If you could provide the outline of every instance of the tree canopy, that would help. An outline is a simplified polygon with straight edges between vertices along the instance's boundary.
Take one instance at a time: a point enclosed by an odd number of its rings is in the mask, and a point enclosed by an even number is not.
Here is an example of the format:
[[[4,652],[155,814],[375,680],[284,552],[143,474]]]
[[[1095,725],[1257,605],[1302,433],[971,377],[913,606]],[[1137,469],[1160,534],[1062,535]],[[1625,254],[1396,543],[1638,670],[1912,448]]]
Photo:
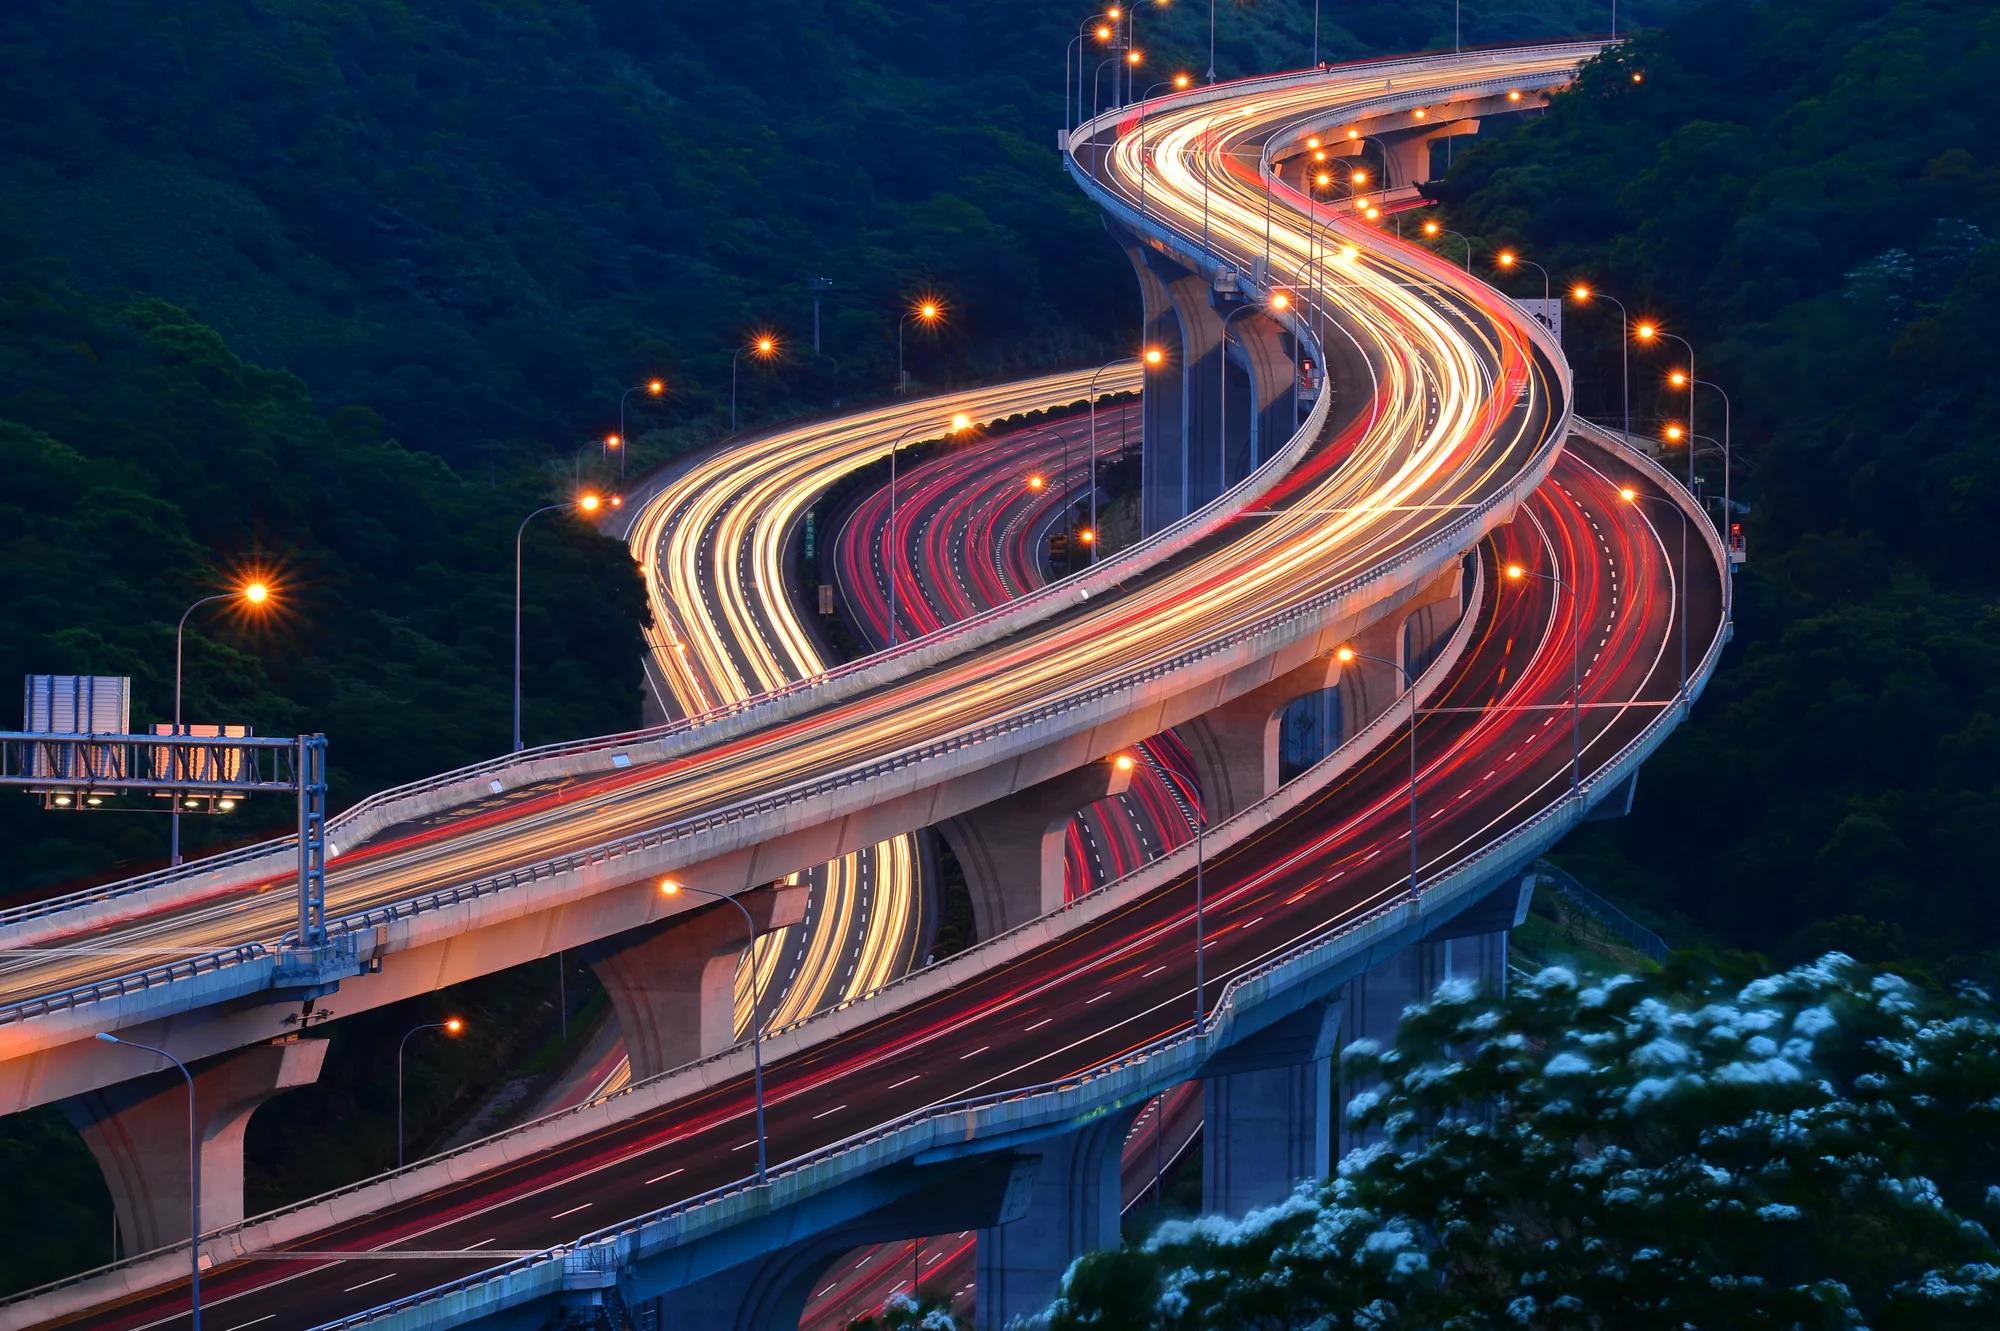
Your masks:
[[[1681,734],[1652,762],[1633,818],[1578,835],[1565,854],[1618,895],[1682,914],[1713,937],[1798,959],[1834,944],[1867,957],[1953,967],[1992,947],[2000,881],[1980,831],[2000,818],[2000,601],[1990,553],[1990,512],[2000,469],[2000,328],[1992,317],[2000,282],[2000,13],[1980,0],[1713,1],[1692,7],[1599,61],[1543,115],[1463,155],[1439,195],[1454,224],[1493,248],[1512,243],[1563,282],[1583,279],[1695,344],[1697,376],[1729,393],[1733,412],[1707,387],[1696,398],[1708,493],[1720,493],[1720,466],[1705,444],[1732,427],[1734,487],[1751,559],[1737,580],[1738,643]],[[1568,309],[1566,337],[1586,415],[1620,418],[1619,315],[1600,302]],[[1647,435],[1688,419],[1687,397],[1663,381],[1686,357],[1671,343],[1630,349],[1636,428]]]
[[[1304,1327],[1438,1331],[1509,1326],[1561,1329],[1705,1327],[1965,1331],[1994,1325],[2000,1302],[2000,1017],[1989,993],[1967,985],[1947,995],[1832,953],[1811,964],[1750,980],[1683,960],[1663,973],[1592,980],[1551,967],[1497,999],[1456,981],[1407,1013],[1392,1047],[1358,1041],[1341,1054],[1342,1079],[1368,1087],[1351,1100],[1350,1118],[1379,1139],[1342,1160],[1335,1175],[1249,1216],[1164,1222],[1140,1247],[1090,1255],[1071,1267],[1051,1316],[1052,1331]]]

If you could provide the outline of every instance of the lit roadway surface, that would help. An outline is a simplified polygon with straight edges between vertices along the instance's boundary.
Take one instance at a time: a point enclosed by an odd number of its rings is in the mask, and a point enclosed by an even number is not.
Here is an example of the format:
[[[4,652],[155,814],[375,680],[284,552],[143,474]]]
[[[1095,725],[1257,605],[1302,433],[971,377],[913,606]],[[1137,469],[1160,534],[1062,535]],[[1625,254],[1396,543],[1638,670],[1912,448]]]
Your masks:
[[[1571,450],[1516,521],[1482,546],[1487,588],[1465,655],[1420,722],[1420,810],[1425,877],[1441,872],[1567,796],[1571,759],[1569,693],[1573,628],[1581,645],[1585,779],[1676,697],[1677,530],[1618,498],[1621,483],[1657,495],[1651,482],[1587,446]],[[773,1160],[782,1161],[932,1104],[1065,1079],[1186,1027],[1192,1010],[1192,884],[1185,875],[958,987],[826,1040],[766,1069]],[[293,1326],[361,1311],[494,1264],[484,1251],[540,1250],[742,1178],[753,1139],[751,1091],[747,1074],[465,1184],[440,1189],[300,1243],[287,1251],[350,1254],[401,1250],[439,1257],[338,1256],[248,1260],[217,1267],[204,1277],[204,1301],[215,1327]],[[1408,888],[1406,738],[1393,735],[1293,815],[1211,858],[1207,866],[1206,953],[1210,1002],[1234,974],[1398,898]],[[185,1289],[165,1288],[64,1324],[120,1330],[186,1325]],[[1719,587],[1707,576],[1696,584],[1693,633],[1706,644],[1719,621]],[[1564,577],[1569,590],[1539,578],[1510,583],[1494,567],[1509,561]]]
[[[689,458],[633,504],[626,538],[642,568],[653,622],[649,632],[648,683],[663,713],[680,717],[702,713],[823,672],[829,664],[800,614],[789,556],[808,512],[831,484],[881,456],[896,435],[909,426],[936,427],[960,410],[980,421],[1076,400],[1085,394],[1087,375],[1063,374],[933,399],[892,403],[829,421],[787,426]],[[802,874],[811,889],[805,921],[760,939],[757,968],[768,1025],[787,1025],[821,1007],[870,992],[910,970],[926,931],[916,839],[905,834]],[[739,975],[737,1028],[747,1029],[751,974]],[[1128,387],[1135,372],[1121,371],[1116,381]]]
[[[875,647],[887,645],[889,612],[885,555],[898,572],[898,616],[905,638],[930,632],[1044,585],[1065,563],[1048,557],[1048,539],[1073,506],[1086,524],[1091,456],[1089,414],[943,446],[936,455],[904,468],[898,479],[895,535],[885,540],[891,514],[886,483],[853,502],[834,539],[832,563],[849,618]],[[1066,896],[1073,897],[1134,870],[1193,837],[1199,806],[1186,746],[1171,732],[1137,746],[1138,762],[1128,792],[1088,807],[1072,822],[1065,846]],[[1137,446],[1139,407],[1134,404],[1103,407],[1097,412],[1098,460],[1106,466],[1121,455],[1121,440]],[[1074,552],[1078,568],[1088,563],[1088,549]]]
[[[1337,256],[1301,305],[1325,304],[1338,324],[1325,356],[1341,387],[1341,417],[1266,500],[1274,515],[1244,524],[983,650],[702,750],[582,781],[564,790],[344,851],[328,868],[328,916],[403,899],[673,823],[1063,701],[1233,635],[1316,594],[1334,590],[1444,529],[1469,506],[1505,491],[1547,455],[1561,410],[1552,373],[1504,299],[1431,255],[1362,229],[1355,253]],[[71,935],[65,952],[13,958],[0,979],[0,1001],[21,999],[223,945],[282,936],[294,912],[278,853],[269,871],[143,917]],[[1211,211],[1216,246],[1246,259],[1263,245],[1261,189],[1215,164]],[[1159,112],[1153,128],[1209,143],[1198,124],[1223,116],[1243,132],[1298,110],[1299,92],[1250,93],[1191,112]],[[1309,246],[1299,217],[1281,200],[1274,229],[1277,274],[1303,266]],[[1199,219],[1202,191],[1164,173],[1151,186],[1151,207]],[[1399,75],[1399,92],[1455,79],[1448,62]],[[1341,79],[1314,81],[1320,104],[1339,103]],[[1124,139],[1108,160],[1126,158]]]

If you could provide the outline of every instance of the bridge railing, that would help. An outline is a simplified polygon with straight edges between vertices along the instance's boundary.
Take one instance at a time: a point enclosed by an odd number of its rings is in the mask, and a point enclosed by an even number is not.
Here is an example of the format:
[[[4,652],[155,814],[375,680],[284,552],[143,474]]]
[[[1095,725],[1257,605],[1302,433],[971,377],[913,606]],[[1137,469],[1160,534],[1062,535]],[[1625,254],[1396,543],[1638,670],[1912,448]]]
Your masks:
[[[957,735],[898,752],[855,768],[797,784],[750,802],[601,845],[363,911],[344,913],[327,921],[330,934],[368,929],[526,885],[635,852],[653,849],[882,778],[910,766],[1032,727],[1199,663],[1203,659],[1319,617],[1329,607],[1384,580],[1424,569],[1443,551],[1470,543],[1503,508],[1510,509],[1553,463],[1570,418],[1568,369],[1537,322],[1522,318],[1531,337],[1545,346],[1545,368],[1563,395],[1561,421],[1523,468],[1515,485],[1491,495],[1429,537],[1312,598],[1266,616],[1155,665]],[[531,757],[623,747],[706,723],[688,720],[657,727],[526,751],[379,793],[334,820],[328,837],[366,808],[446,783],[463,781]],[[1322,393],[1307,421],[1272,461],[1147,543],[1214,524],[1292,465],[1324,428],[1332,397]],[[1126,576],[1125,564],[1136,548],[1009,604],[1044,603],[1053,597],[1075,595],[1078,583]],[[708,721],[739,714],[880,660],[866,659],[761,696],[749,703],[704,714]],[[43,911],[112,898],[156,884],[169,875],[163,873],[44,903]],[[1114,213],[1133,213],[1130,203],[1079,169],[1072,156],[1069,163],[1083,187]],[[903,651],[1001,614],[995,609],[905,647]],[[290,845],[291,837],[236,852],[240,859]],[[0,1005],[0,1025],[23,1018],[22,1004]],[[230,862],[221,858],[199,863],[203,871]],[[1452,280],[1483,289],[1454,271]],[[1195,237],[1184,236],[1183,241],[1199,250]],[[1153,219],[1140,217],[1135,224],[1149,226]]]
[[[1405,889],[1285,951],[1230,977],[1204,1020],[1068,1077],[1026,1087],[928,1105],[770,1168],[766,1186],[749,1176],[655,1211],[581,1236],[571,1243],[460,1278],[322,1325],[314,1331],[352,1331],[464,1292],[525,1277],[582,1249],[622,1247],[620,1262],[634,1259],[648,1229],[768,1188],[777,1190],[803,1175],[870,1151],[877,1162],[907,1157],[936,1142],[973,1140],[979,1133],[979,1115],[1048,1101],[1046,1117],[1079,1114],[1095,1107],[1078,1103],[1094,1088],[1134,1068],[1150,1068],[1156,1082],[1226,1046],[1243,996],[1256,984],[1276,993],[1284,980],[1303,984],[1336,962],[1329,953],[1345,940],[1398,919],[1418,924],[1424,901],[1463,898],[1513,865],[1527,862],[1581,819],[1602,794],[1632,775],[1685,715],[1683,704],[1660,707],[1641,729],[1574,792],[1566,791],[1541,811],[1486,846],[1427,876],[1416,893]],[[1719,625],[1695,672],[1703,682],[1711,674],[1727,639]],[[906,1139],[894,1153],[872,1150],[898,1136]],[[1150,1091],[1135,1086],[1118,1099],[1128,1100]]]

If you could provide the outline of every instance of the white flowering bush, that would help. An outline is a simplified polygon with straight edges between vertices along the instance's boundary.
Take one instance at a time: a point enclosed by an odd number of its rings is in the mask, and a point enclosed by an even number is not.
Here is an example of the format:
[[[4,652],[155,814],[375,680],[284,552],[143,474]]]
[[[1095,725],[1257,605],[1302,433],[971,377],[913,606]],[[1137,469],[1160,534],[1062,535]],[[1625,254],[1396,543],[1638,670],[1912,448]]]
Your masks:
[[[2000,1063],[1995,1004],[1980,988],[1940,994],[1833,954],[1814,964],[1745,983],[1679,964],[1658,975],[1589,982],[1551,968],[1499,999],[1454,984],[1407,1013],[1393,1048],[1361,1041],[1342,1053],[1343,1076],[1374,1087],[1352,1099],[1348,1114],[1380,1141],[1341,1160],[1335,1176],[1245,1217],[1164,1223],[1140,1248],[1091,1255],[1074,1265],[1049,1316],[1053,1328],[1404,1328],[1442,1331],[1483,1327],[1946,1330],[2000,1328]]]

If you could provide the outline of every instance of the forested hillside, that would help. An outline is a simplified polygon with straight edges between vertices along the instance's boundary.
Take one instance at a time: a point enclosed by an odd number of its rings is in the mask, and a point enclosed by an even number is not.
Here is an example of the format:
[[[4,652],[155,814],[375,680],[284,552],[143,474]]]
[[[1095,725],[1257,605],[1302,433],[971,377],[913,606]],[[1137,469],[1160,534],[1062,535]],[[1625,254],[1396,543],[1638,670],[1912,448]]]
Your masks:
[[[1736,482],[1751,558],[1738,583],[1739,639],[1687,731],[1645,770],[1635,817],[1573,841],[1565,852],[1624,896],[1681,911],[1722,939],[1800,957],[1834,943],[1873,959],[1962,959],[1994,948],[2000,881],[1988,843],[2000,816],[2000,590],[1992,555],[2000,431],[2000,12],[1981,0],[1816,0],[1808,4],[1716,0],[1646,35],[1521,133],[1468,154],[1443,194],[1454,225],[1494,244],[1513,242],[1563,280],[1586,279],[1696,344],[1699,375],[1732,395]],[[1569,342],[1585,411],[1604,419],[1618,414],[1617,312],[1570,309]],[[1662,381],[1678,354],[1634,348],[1634,406],[1648,429],[1687,412]],[[1703,392],[1699,432],[1720,437],[1721,400]]]

